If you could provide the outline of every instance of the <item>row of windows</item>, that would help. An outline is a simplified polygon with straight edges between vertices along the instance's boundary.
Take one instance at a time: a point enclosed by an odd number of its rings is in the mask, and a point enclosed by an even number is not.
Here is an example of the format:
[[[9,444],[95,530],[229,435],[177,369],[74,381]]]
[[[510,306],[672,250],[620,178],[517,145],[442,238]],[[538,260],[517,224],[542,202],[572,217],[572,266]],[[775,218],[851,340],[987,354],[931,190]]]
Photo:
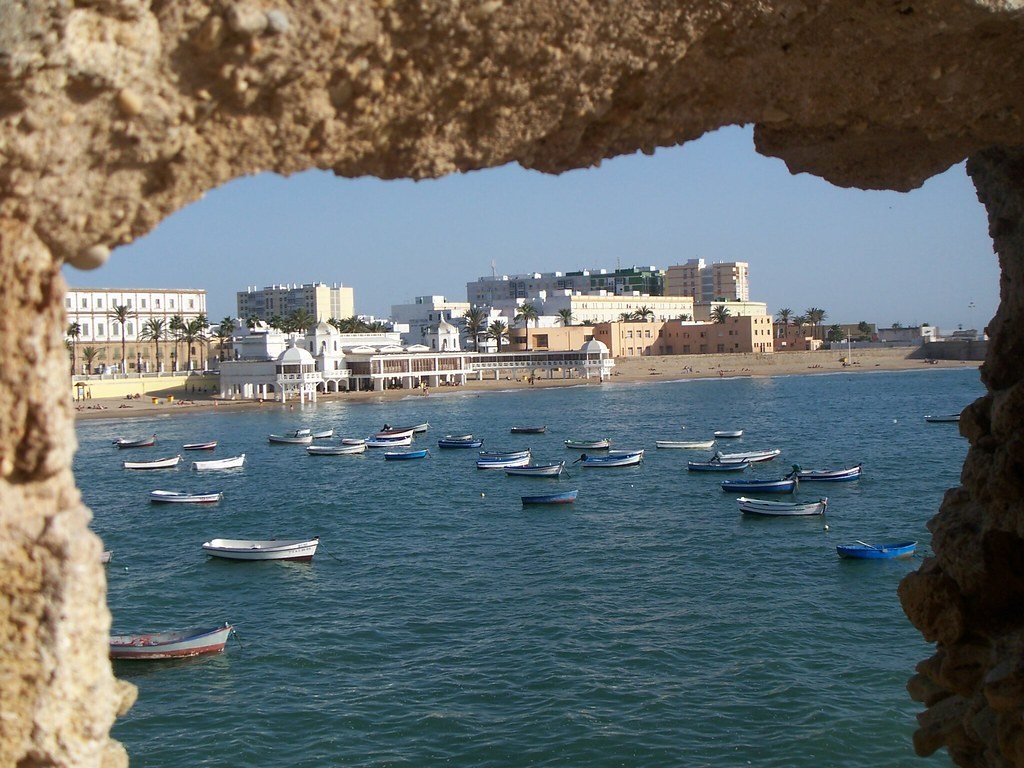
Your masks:
[[[104,301],[99,298],[95,300],[95,309],[103,309]],[[88,298],[84,297],[81,300],[81,309],[88,309]],[[129,309],[133,309],[133,299],[129,298],[125,300],[125,306]],[[72,309],[72,298],[65,298],[65,308]],[[147,299],[140,299],[140,309],[147,309]],[[195,299],[188,299],[188,309],[195,309]],[[154,299],[154,308],[161,309],[161,299]],[[168,308],[175,309],[175,300],[171,298],[168,302]],[[113,305],[116,306],[116,300]]]

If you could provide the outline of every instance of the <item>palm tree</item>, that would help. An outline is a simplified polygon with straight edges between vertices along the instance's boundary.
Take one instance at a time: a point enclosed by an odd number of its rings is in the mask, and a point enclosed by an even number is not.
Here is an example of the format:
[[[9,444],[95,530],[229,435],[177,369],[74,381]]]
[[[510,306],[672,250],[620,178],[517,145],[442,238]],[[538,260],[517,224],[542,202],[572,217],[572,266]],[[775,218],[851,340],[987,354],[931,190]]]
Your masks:
[[[792,309],[788,308],[784,308],[779,310],[777,314],[777,319],[779,323],[787,327],[793,315]]]
[[[316,321],[309,311],[304,308],[300,308],[292,312],[288,317],[287,321],[290,326],[289,330],[297,332],[303,332],[314,325]]]
[[[257,315],[253,314],[246,318],[245,322],[248,329],[253,330],[261,320]]]
[[[690,321],[694,318],[689,314],[684,313],[679,315],[677,319],[684,322]]]
[[[808,324],[808,318],[803,315],[799,315],[793,318],[793,323],[797,330],[798,336],[799,336],[803,327]]]
[[[122,355],[121,356],[121,372],[123,375],[127,373],[126,358],[126,322],[135,315],[126,305],[115,305],[107,317],[114,320],[120,324],[121,342]]]
[[[508,328],[507,323],[501,320],[494,320],[487,329],[487,338],[494,339],[497,344],[497,352],[501,352],[502,340],[508,338]]]
[[[279,315],[275,314],[276,315],[271,316],[267,322],[270,328],[284,331],[285,322],[283,318]]]
[[[231,339],[233,332],[236,328],[234,320],[230,317],[225,317],[219,322],[216,334],[220,342],[219,349],[219,357],[220,361],[224,361],[224,348],[226,343]]]
[[[81,335],[81,327],[79,323],[73,322],[68,325],[66,335],[70,339],[71,365],[71,376],[75,375],[76,362],[77,342]]]
[[[381,333],[390,331],[388,324],[383,321],[376,320],[371,323],[366,323],[360,322],[364,330],[370,332],[374,332]]]
[[[474,350],[478,350],[480,333],[484,330],[487,318],[487,314],[480,307],[473,307],[464,314],[464,317],[467,334],[472,338]]]
[[[340,332],[343,332],[344,325],[344,321],[336,317],[332,317],[326,321],[330,325]]]
[[[174,341],[174,345],[172,367],[172,371],[177,371],[180,357],[178,352],[178,348],[185,325],[184,319],[179,313],[170,318],[168,327],[171,335]]]
[[[91,374],[93,370],[93,364],[95,360],[101,356],[101,350],[91,346],[83,347],[83,358],[85,362],[87,374]]]
[[[716,305],[711,312],[711,318],[714,323],[719,324],[724,324],[731,315],[730,310],[726,307],[722,305]]]
[[[624,312],[620,314],[619,319],[620,322],[633,322],[637,319],[635,313],[631,312]]]
[[[654,310],[643,304],[634,314],[636,319],[642,322],[653,322],[655,315]]]
[[[816,330],[819,329],[822,322],[827,315],[826,311],[822,309],[814,307],[806,309],[805,314],[809,323],[814,326]],[[816,333],[815,336],[820,336],[820,333]]]
[[[565,309],[558,310],[557,314],[559,317],[564,328],[572,325],[573,316],[571,308],[563,308]]]
[[[161,340],[168,338],[169,330],[165,320],[160,318],[152,318],[145,323],[140,331],[139,338],[143,340],[153,341],[155,345],[156,363],[157,371],[159,371],[161,362],[159,345]]]
[[[524,328],[526,332],[526,344],[525,351],[529,351],[529,325],[530,319],[539,323],[539,314],[535,306],[531,302],[526,302],[518,310],[514,318],[514,322],[523,322]]]
[[[206,325],[200,318],[196,318],[187,322],[181,333],[181,339],[186,343],[187,363],[186,371],[191,371],[192,367],[192,345],[197,342],[205,342],[207,337],[205,333]]]

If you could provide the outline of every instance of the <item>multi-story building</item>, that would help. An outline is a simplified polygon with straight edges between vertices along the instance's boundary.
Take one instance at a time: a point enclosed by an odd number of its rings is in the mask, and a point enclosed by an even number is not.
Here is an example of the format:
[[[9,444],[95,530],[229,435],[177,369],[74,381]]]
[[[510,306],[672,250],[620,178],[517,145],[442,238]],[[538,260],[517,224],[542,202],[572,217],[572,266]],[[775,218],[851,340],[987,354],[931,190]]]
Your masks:
[[[460,302],[448,301],[443,295],[416,296],[411,304],[397,304],[391,306],[391,319],[398,326],[407,326],[408,330],[403,332],[403,341],[408,344],[429,344],[427,340],[428,335],[435,331],[438,325],[443,321],[462,327],[461,320],[471,307],[470,302]]]
[[[120,368],[122,332],[124,332],[126,368],[128,372],[168,370],[185,367],[185,361],[189,356],[189,350],[183,350],[170,339],[170,320],[178,315],[186,323],[206,314],[206,291],[199,289],[147,289],[71,288],[66,292],[64,302],[68,326],[77,324],[79,334],[73,338],[76,349],[76,372],[89,373],[109,367]],[[142,339],[149,320],[162,320],[168,336],[161,340],[160,360],[156,359],[156,346],[152,341]],[[205,347],[193,344],[191,357],[195,366],[205,362]],[[123,328],[114,315],[116,306],[128,309]],[[96,350],[95,356],[88,363],[80,356],[84,348]]]
[[[600,323],[593,328],[594,337],[608,347],[612,357],[635,357],[642,356],[739,353],[772,353],[774,349],[771,317],[766,316],[730,316],[722,323],[671,320],[663,322],[622,322]]]
[[[720,299],[745,302],[749,300],[749,264],[745,262],[716,262],[709,265],[702,259],[690,259],[685,264],[670,266],[665,272],[665,294],[676,296],[691,296],[698,302]]]
[[[558,315],[560,309],[570,309],[573,324],[593,324],[620,320],[623,314],[628,314],[650,310],[650,319],[661,321],[685,317],[692,320],[694,313],[694,304],[692,298],[683,296],[617,295],[564,295],[548,296],[543,303],[543,315]]]
[[[707,300],[694,302],[694,311],[693,316],[695,320],[704,321],[714,321],[716,308],[723,308],[731,317],[744,316],[750,316],[759,317],[767,315],[767,304],[763,302],[758,302],[731,300]]]
[[[310,283],[301,285],[295,284],[271,285],[261,289],[251,286],[243,292],[236,292],[238,317],[246,319],[254,316],[265,322],[275,316],[285,317],[300,309],[304,309],[317,320],[323,320],[347,318],[354,315],[354,289],[341,284]]]
[[[533,298],[541,292],[552,293],[568,291],[585,295],[603,293],[622,295],[637,293],[656,295],[664,294],[664,272],[655,266],[643,267],[634,266],[615,270],[599,269],[589,269],[572,272],[531,273],[482,277],[467,284],[467,298],[471,304],[479,306],[492,306],[502,301]]]

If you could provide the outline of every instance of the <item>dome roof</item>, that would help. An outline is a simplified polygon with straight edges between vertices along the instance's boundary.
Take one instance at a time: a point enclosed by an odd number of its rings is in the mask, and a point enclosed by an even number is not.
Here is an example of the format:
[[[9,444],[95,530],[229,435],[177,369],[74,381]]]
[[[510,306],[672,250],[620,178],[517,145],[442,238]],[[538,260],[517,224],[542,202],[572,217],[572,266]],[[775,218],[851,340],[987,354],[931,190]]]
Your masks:
[[[438,325],[438,332],[448,332],[446,333],[456,332],[456,328],[445,320],[443,316],[442,316]]]
[[[277,360],[277,364],[297,365],[315,365],[315,361],[312,355],[303,348],[295,346],[291,346],[278,356]]]
[[[315,327],[313,331],[317,334],[338,335],[341,333],[336,328],[325,321],[321,320]]]
[[[579,351],[586,353],[608,353],[608,347],[600,341],[596,339],[591,339],[582,346]]]

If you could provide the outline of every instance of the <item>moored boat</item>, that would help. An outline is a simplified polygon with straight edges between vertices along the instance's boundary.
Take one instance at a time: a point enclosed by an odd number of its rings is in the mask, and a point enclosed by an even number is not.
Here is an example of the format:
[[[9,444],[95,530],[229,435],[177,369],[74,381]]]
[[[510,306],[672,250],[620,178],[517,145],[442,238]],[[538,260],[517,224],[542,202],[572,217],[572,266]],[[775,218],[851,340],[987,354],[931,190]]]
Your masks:
[[[713,436],[716,438],[740,438],[743,434],[743,429],[738,430],[718,430],[713,432]]]
[[[556,477],[564,471],[565,464],[564,460],[559,462],[542,464],[526,465],[515,467],[504,467],[505,475],[512,476],[537,477]]]
[[[680,441],[660,440],[656,441],[656,447],[660,449],[682,449],[705,450],[711,449],[715,443],[714,439],[706,441]]]
[[[175,456],[167,458],[149,461],[128,461],[122,462],[124,469],[135,470],[148,470],[174,468],[182,461],[180,454]]]
[[[634,466],[639,465],[643,458],[643,451],[623,455],[609,456],[589,456],[583,453],[578,461],[582,467],[595,468],[610,468]]]
[[[426,458],[429,453],[427,449],[407,451],[387,451],[383,454],[385,460],[394,461],[420,459]]]
[[[725,454],[720,452],[716,452],[713,458],[721,463],[740,462],[758,463],[773,460],[782,453],[781,449],[771,449],[765,450],[740,452]]]
[[[745,470],[749,467],[749,462],[736,462],[724,463],[712,460],[713,461],[701,462],[687,461],[687,467],[688,471],[703,472],[737,472]]]
[[[515,426],[511,427],[510,432],[513,434],[542,434],[546,432],[547,427],[545,426]]]
[[[872,545],[865,542],[857,541],[856,544],[846,545],[840,545],[836,547],[839,556],[845,558],[870,559],[893,559],[913,556],[916,548],[917,541],[909,541]]]
[[[311,433],[303,435],[292,433],[294,434],[285,435],[269,434],[268,441],[273,444],[291,444],[308,445],[312,443],[313,437]]]
[[[402,430],[392,429],[384,430],[377,432],[373,437],[379,440],[388,439],[397,439],[412,438],[414,431],[412,428]]]
[[[506,458],[491,458],[478,460],[476,464],[478,469],[486,469],[497,470],[512,467],[522,467],[527,466],[530,462],[530,455]]]
[[[185,444],[182,446],[182,450],[188,451],[207,450],[212,450],[217,447],[218,441],[213,441]]]
[[[444,449],[469,449],[482,447],[483,443],[483,439],[474,439],[472,435],[463,435],[461,436],[448,436],[438,440],[438,447]]]
[[[791,493],[796,491],[799,481],[794,477],[787,477],[775,480],[762,479],[740,480],[726,480],[721,485],[723,491],[744,493],[748,492],[769,493]]]
[[[851,468],[832,470],[804,470],[797,465],[793,465],[793,471],[798,479],[802,481],[843,482],[858,480],[861,475],[861,464]]]
[[[740,511],[745,513],[766,516],[808,516],[825,514],[828,498],[821,498],[818,502],[804,503],[777,502],[739,497],[737,500]]]
[[[334,428],[326,429],[311,432],[311,436],[315,439],[328,439],[334,437]]]
[[[952,423],[959,422],[960,418],[960,414],[946,414],[944,415],[927,415],[924,417],[926,422],[935,423]]]
[[[405,437],[392,439],[388,438],[369,438],[364,441],[365,448],[389,448],[411,446],[413,439],[412,434]]]
[[[306,450],[309,455],[353,455],[365,453],[367,447],[364,441],[354,444],[331,445],[315,446],[313,445],[307,446]]]
[[[124,660],[156,660],[188,657],[223,651],[233,627],[226,622],[218,627],[200,627],[178,631],[154,633],[112,635],[109,639],[109,654],[111,659]]]
[[[124,438],[119,438],[113,441],[113,444],[120,449],[145,447],[149,447],[154,445],[156,441],[156,435],[154,434],[148,437],[132,439]]]
[[[108,551],[103,551],[100,557],[100,564],[108,564],[112,559],[112,555],[113,555],[112,551],[106,550]]]
[[[480,460],[485,460],[496,459],[494,460],[528,457],[532,454],[529,448],[515,451],[480,451],[478,454]]]
[[[344,445],[365,445],[366,441],[364,438],[342,438],[340,442]]]
[[[216,503],[223,499],[223,492],[203,493],[189,493],[159,490],[155,490],[150,492],[150,501],[156,503]]]
[[[568,439],[564,441],[565,448],[573,450],[606,450],[611,448],[611,442],[609,439],[589,440],[578,440]]]
[[[246,455],[244,453],[238,456],[215,460],[195,461],[192,464],[192,470],[221,470],[239,468],[244,465]]]
[[[638,456],[642,457],[645,453],[645,449],[617,449],[613,450],[609,450],[606,457],[629,457]]]
[[[579,491],[576,489],[557,493],[534,495],[525,495],[521,496],[522,504],[527,505],[554,504],[563,504],[574,503],[578,496]]]
[[[418,424],[396,427],[390,427],[386,424],[382,429],[382,431],[393,430],[399,432],[403,432],[411,430],[414,434],[419,434],[427,432],[430,426],[428,422],[424,422]]]
[[[283,560],[308,562],[312,560],[319,543],[319,536],[304,540],[240,540],[216,538],[203,543],[202,549],[211,556],[225,559],[254,561]]]

